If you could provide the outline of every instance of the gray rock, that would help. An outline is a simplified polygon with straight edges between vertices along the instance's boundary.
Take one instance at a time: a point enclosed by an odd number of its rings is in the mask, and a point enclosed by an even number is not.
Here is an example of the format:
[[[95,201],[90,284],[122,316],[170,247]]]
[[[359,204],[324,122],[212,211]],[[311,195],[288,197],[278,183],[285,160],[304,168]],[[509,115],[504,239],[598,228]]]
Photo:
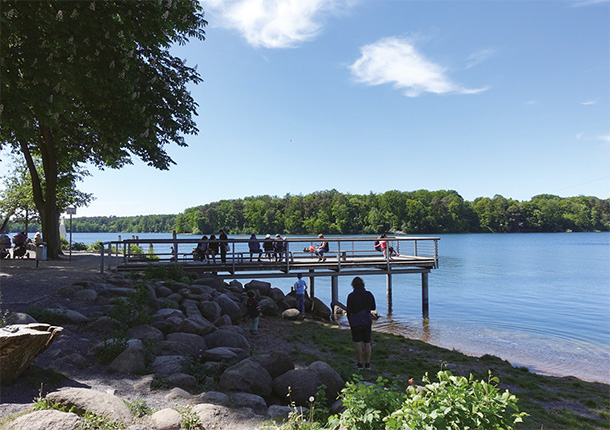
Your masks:
[[[198,357],[201,353],[207,350],[208,348],[205,341],[203,337],[199,335],[190,333],[172,333],[167,336],[167,341],[177,342],[183,345],[183,353],[190,356],[194,358]]]
[[[281,289],[277,288],[270,288],[268,296],[272,299],[277,303],[284,299],[285,295],[283,291]]]
[[[93,332],[110,334],[114,330],[115,324],[118,322],[112,318],[108,316],[102,316],[89,324],[88,329]]]
[[[139,339],[145,341],[162,341],[165,337],[162,332],[158,329],[149,325],[139,325],[134,327],[130,328],[126,331],[126,337]]]
[[[264,397],[271,394],[273,387],[273,381],[269,373],[260,365],[254,361],[244,360],[239,363],[226,369],[224,373],[220,376],[219,387],[225,391],[235,391],[252,393]]]
[[[164,286],[158,286],[156,289],[156,294],[158,298],[162,298],[167,297],[173,293],[173,292],[171,289]]]
[[[345,383],[339,374],[328,364],[322,361],[317,361],[309,365],[308,369],[314,371],[326,386],[326,394],[327,400],[331,403],[335,401],[339,393],[344,387]]]
[[[150,417],[150,421],[153,427],[159,430],[180,430],[182,423],[183,418],[181,414],[175,410],[170,408],[166,408],[156,412]]]
[[[146,369],[146,362],[145,355],[141,348],[135,347],[128,347],[112,361],[108,367],[114,371],[131,374],[142,374]]]
[[[265,415],[267,412],[267,405],[264,399],[260,396],[252,393],[236,392],[230,396],[232,402],[235,406],[239,408],[246,407],[252,409],[256,414],[261,415]]]
[[[64,328],[52,326],[45,324],[34,323],[26,325],[20,325],[2,328],[0,330],[0,367],[0,384],[7,385],[15,381],[37,356],[43,352],[58,338]]]
[[[213,301],[202,301],[199,305],[199,309],[203,317],[204,317],[210,321],[214,321],[218,319],[221,315],[222,310],[219,304]]]
[[[278,308],[279,309],[277,304],[274,300],[269,297],[262,297],[259,301],[263,315],[272,316],[277,316],[278,312]]]
[[[192,390],[197,385],[197,380],[194,376],[179,372],[171,375],[168,378],[169,382],[174,386],[186,390]]]
[[[222,312],[228,315],[234,321],[244,316],[244,313],[238,304],[227,295],[225,294],[221,294],[213,300],[221,306]]]
[[[232,360],[240,360],[248,357],[249,353],[248,351],[241,348],[225,347],[215,347],[207,350],[201,354],[201,361],[214,361],[218,362],[220,361],[224,362]]]
[[[249,409],[244,409],[233,411],[224,406],[204,403],[193,406],[193,410],[200,418],[205,429],[219,429],[242,430],[250,430],[254,428],[259,428],[261,423],[264,418],[256,415]]]
[[[181,400],[188,399],[192,397],[191,394],[182,388],[178,387],[175,387],[170,390],[164,397],[166,401]]]
[[[187,333],[191,333],[199,335],[206,335],[213,332],[217,330],[216,326],[201,316],[197,317],[195,316],[187,318],[180,323],[177,328],[177,331]]]
[[[182,311],[178,309],[170,308],[162,308],[164,309],[159,309],[155,314],[156,317],[158,315],[164,318],[177,317],[182,319],[186,318],[186,317]]]
[[[51,409],[36,411],[19,417],[11,423],[9,428],[13,430],[44,430],[48,429],[75,430],[79,429],[81,424],[81,420],[79,416],[73,413],[63,412]]]
[[[163,300],[167,302],[167,301],[177,303],[178,305],[182,302],[183,298],[184,297],[180,294],[175,292],[170,295],[164,298]]]
[[[65,297],[74,297],[77,292],[84,289],[84,286],[80,285],[79,285],[75,283],[71,285],[60,288],[58,292],[59,295]]]
[[[133,384],[133,386],[134,390],[147,393],[151,391],[152,387],[152,384],[154,380],[154,376],[155,375],[151,374],[150,375],[146,375],[144,376]]]
[[[277,420],[286,420],[290,414],[293,410],[292,406],[274,405],[270,405],[267,411],[267,415],[271,418]]]
[[[89,321],[88,317],[79,312],[73,310],[67,309],[51,308],[47,308],[46,311],[57,315],[61,315],[62,317],[67,319],[70,323],[74,324],[78,324],[85,323]]]
[[[218,291],[214,288],[206,284],[203,283],[205,282],[209,282],[209,278],[201,278],[203,279],[198,279],[194,281],[194,285],[193,286],[199,289],[199,293],[202,294],[209,295],[212,297],[214,297],[218,295]]]
[[[230,400],[229,396],[224,393],[215,391],[211,391],[202,393],[197,398],[197,403],[205,403],[221,405],[227,405]]]
[[[331,313],[331,312],[330,308],[326,305],[319,299],[315,296],[313,299],[313,312],[314,316],[318,317],[326,321],[330,319]]]
[[[189,285],[185,283],[172,281],[171,283],[167,283],[166,286],[170,288],[174,293],[178,293],[180,291],[184,289],[188,289],[189,287]]]
[[[292,320],[292,321],[300,319],[301,317],[300,311],[294,308],[290,308],[283,311],[281,316],[283,319]]]
[[[201,317],[202,315],[198,307],[198,302],[187,298],[183,300],[181,304],[181,308],[184,312],[187,317]]]
[[[291,370],[279,376],[273,380],[273,393],[284,400],[289,396],[290,401],[299,406],[308,406],[310,397],[315,396],[319,387],[325,383],[319,377],[315,371],[307,369],[302,369],[298,370]]]
[[[7,319],[7,324],[12,325],[25,325],[33,323],[37,323],[37,322],[34,318],[29,315],[25,313],[17,312],[12,312]]]
[[[176,373],[181,372],[185,365],[187,365],[190,361],[187,357],[181,356],[157,356],[151,365],[151,369],[154,373],[159,374],[166,377],[172,374]]]
[[[149,325],[156,328],[162,332],[166,336],[171,333],[175,332],[178,326],[171,321],[167,320],[163,320],[161,321],[157,321],[153,322]],[[181,324],[181,319],[180,322]]]
[[[263,296],[267,296],[269,295],[269,291],[272,285],[268,282],[256,280],[253,280],[246,284],[245,283],[245,287],[246,291],[252,289],[258,290],[259,294]]]
[[[250,351],[250,345],[247,339],[242,335],[233,331],[229,330],[218,330],[203,337],[206,343],[209,348],[213,348],[222,346],[239,348],[244,349]]]
[[[54,392],[47,395],[46,399],[52,402],[57,403],[68,408],[74,407],[77,413],[82,414],[88,411],[107,418],[114,421],[119,421],[125,423],[131,423],[133,417],[128,407],[122,399],[113,395],[93,390],[82,388],[71,388]]]
[[[232,280],[232,281],[228,283],[228,288],[232,291],[240,293],[244,291],[244,287],[242,283],[237,280]]]
[[[287,353],[273,351],[270,354],[258,355],[253,356],[248,359],[256,362],[269,372],[272,378],[275,378],[295,368],[292,358]]]
[[[90,303],[95,301],[97,299],[98,295],[98,294],[95,290],[91,289],[83,289],[78,291],[74,294],[75,299]]]
[[[230,317],[229,316],[225,314],[214,320],[213,324],[217,327],[231,326],[233,323]]]

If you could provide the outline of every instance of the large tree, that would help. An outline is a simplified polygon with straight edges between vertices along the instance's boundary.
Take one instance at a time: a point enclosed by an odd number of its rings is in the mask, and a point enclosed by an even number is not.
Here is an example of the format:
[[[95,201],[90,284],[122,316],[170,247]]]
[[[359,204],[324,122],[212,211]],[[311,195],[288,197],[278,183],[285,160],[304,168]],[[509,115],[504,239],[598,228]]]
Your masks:
[[[167,170],[173,162],[164,147],[171,142],[186,147],[184,135],[198,132],[193,117],[197,105],[187,89],[188,84],[201,82],[197,71],[169,53],[172,44],[185,44],[189,37],[203,40],[205,22],[199,0],[31,1],[0,0],[0,114],[3,118],[0,133],[0,146],[9,146],[20,152],[27,164],[31,176],[34,199],[40,215],[44,239],[48,244],[48,258],[56,258],[60,252],[57,197],[60,178],[69,177],[87,162],[98,167],[120,168],[136,156],[155,168]],[[41,156],[43,177],[36,171],[35,156]]]

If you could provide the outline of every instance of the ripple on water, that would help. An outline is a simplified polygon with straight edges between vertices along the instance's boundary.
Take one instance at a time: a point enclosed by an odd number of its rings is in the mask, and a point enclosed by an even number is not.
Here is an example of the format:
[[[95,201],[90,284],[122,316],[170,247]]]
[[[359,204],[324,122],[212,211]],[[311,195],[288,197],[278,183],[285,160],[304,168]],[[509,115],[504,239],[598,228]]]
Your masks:
[[[558,331],[533,329],[527,326],[517,326],[505,324],[487,324],[483,327],[468,322],[421,320],[405,320],[386,317],[375,322],[375,329],[423,341],[440,347],[457,350],[465,354],[479,356],[486,354],[497,356],[510,362],[513,366],[524,367],[538,373],[562,376],[573,376],[586,380],[610,383],[610,347],[605,348],[597,346],[589,342],[569,337]]]

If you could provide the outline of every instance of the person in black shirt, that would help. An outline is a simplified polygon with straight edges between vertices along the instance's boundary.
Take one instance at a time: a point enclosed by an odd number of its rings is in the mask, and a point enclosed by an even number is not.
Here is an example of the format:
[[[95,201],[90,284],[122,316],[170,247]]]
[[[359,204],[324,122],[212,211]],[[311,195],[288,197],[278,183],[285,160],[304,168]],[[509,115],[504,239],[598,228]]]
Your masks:
[[[371,347],[371,340],[372,324],[371,311],[376,309],[375,299],[372,293],[366,290],[364,282],[360,277],[355,277],[352,282],[353,291],[348,295],[347,302],[347,315],[353,340],[355,344],[355,351],[357,360],[356,367],[359,370],[365,369],[370,371]]]

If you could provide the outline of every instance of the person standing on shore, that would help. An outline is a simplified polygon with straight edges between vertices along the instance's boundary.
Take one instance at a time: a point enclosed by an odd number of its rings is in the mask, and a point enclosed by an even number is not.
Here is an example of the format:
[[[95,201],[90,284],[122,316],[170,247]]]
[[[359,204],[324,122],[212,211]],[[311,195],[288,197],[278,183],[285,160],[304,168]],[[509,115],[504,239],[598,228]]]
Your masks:
[[[247,308],[248,314],[250,318],[250,333],[254,335],[258,335],[258,328],[261,312],[262,314],[260,305],[256,299],[256,294],[252,289],[247,292],[248,299],[247,304]]]
[[[370,362],[371,358],[371,344],[372,322],[371,311],[376,309],[375,299],[372,293],[366,290],[364,282],[360,277],[355,277],[352,282],[353,291],[348,295],[347,302],[347,315],[354,344],[357,362],[355,367],[359,370],[370,370],[371,366]]]
[[[302,274],[298,272],[297,277],[298,278],[293,287],[296,295],[297,308],[303,317],[305,316],[304,295],[307,288],[307,284],[302,278]]]

